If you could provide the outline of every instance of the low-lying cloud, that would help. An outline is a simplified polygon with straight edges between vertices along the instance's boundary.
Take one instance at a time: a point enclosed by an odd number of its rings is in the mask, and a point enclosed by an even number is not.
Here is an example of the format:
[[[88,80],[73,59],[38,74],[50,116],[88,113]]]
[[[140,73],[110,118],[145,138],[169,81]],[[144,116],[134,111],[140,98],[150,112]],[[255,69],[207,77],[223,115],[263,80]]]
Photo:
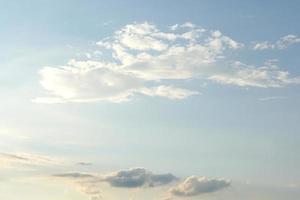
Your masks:
[[[91,199],[95,200],[101,199],[103,195],[102,186],[103,183],[108,183],[111,187],[120,188],[149,188],[162,186],[174,183],[180,180],[171,173],[157,174],[152,172],[144,168],[131,168],[129,169],[121,170],[107,174],[101,174],[83,173],[77,172],[56,174],[52,176],[60,179],[70,181],[78,186],[80,191],[85,194],[91,197]],[[231,181],[221,178],[210,178],[204,177],[190,176],[183,180],[183,181],[176,185],[171,186],[168,191],[166,191],[170,198],[175,197],[186,197],[195,196],[207,193],[211,193],[219,191],[225,189],[231,185]]]
[[[158,186],[162,185],[167,184],[177,179],[175,176],[169,173],[165,174],[155,174],[143,168],[133,168],[131,169],[118,171],[104,177],[103,180],[107,182],[112,186],[117,187],[139,187],[143,186],[150,187]]]
[[[93,200],[100,199],[102,195],[101,186],[102,183],[108,183],[110,186],[120,188],[128,188],[151,187],[156,187],[168,184],[178,179],[170,173],[162,174],[156,174],[150,171],[143,168],[129,168],[131,169],[116,171],[118,172],[113,172],[105,175],[101,174],[97,174],[76,172],[68,173],[54,174],[52,177],[65,180],[68,180],[76,184],[81,192],[89,196]]]
[[[170,193],[175,196],[183,196],[183,197],[200,195],[206,193],[210,193],[218,191],[228,187],[231,185],[231,182],[227,180],[223,179],[211,178],[201,177],[191,176],[187,178],[184,181],[178,185],[177,186],[170,189]]]

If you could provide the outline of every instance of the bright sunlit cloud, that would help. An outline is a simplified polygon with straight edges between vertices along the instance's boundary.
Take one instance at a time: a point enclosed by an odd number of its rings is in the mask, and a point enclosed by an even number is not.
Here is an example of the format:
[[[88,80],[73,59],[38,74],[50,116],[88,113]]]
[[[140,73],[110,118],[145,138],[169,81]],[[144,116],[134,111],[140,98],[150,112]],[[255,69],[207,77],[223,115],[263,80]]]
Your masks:
[[[96,50],[110,55],[112,59],[99,61],[90,56],[84,61],[71,60],[67,65],[59,67],[44,67],[40,72],[42,86],[51,96],[35,98],[33,102],[46,103],[83,102],[106,101],[117,102],[128,101],[138,94],[155,97],[155,96],[178,100],[187,98],[191,96],[200,94],[200,92],[184,87],[183,80],[197,80],[195,81],[207,80],[222,84],[227,84],[245,87],[259,87],[263,88],[276,87],[283,87],[290,84],[300,84],[300,78],[296,76],[291,76],[288,71],[282,70],[276,65],[266,65],[259,67],[232,60],[228,56],[229,52],[240,50],[245,45],[217,31],[213,30],[207,30],[189,22],[161,30],[153,23],[145,22],[129,24],[117,31],[110,37],[100,40],[97,44],[101,50]],[[288,44],[297,42],[297,37],[290,35],[280,40],[276,45],[282,47]],[[182,82],[179,86],[167,85],[172,80],[178,80]]]

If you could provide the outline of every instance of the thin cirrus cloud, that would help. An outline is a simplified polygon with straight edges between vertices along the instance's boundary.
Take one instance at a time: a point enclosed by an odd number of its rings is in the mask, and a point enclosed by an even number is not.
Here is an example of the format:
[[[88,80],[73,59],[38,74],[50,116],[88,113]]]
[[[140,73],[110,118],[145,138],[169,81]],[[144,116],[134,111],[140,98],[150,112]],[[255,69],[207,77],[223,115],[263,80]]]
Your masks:
[[[78,162],[75,164],[82,166],[90,166],[94,164],[90,162],[89,162]]]
[[[291,45],[298,43],[300,43],[300,37],[299,37],[295,35],[290,34],[282,37],[277,41],[273,43],[268,41],[258,42],[254,43],[253,48],[254,50],[258,50],[275,49],[284,49],[290,46]]]
[[[33,102],[45,103],[88,102],[102,101],[119,102],[127,101],[138,95],[161,97],[176,100],[184,99],[201,93],[187,87],[184,80],[207,80],[221,84],[227,84],[243,87],[258,87],[262,88],[281,87],[291,84],[300,84],[300,77],[290,77],[289,72],[280,70],[278,66],[273,65],[255,66],[246,64],[239,61],[233,61],[229,59],[231,52],[237,52],[245,45],[225,35],[219,31],[207,30],[188,22],[180,25],[176,24],[161,31],[155,24],[146,22],[129,24],[118,30],[110,37],[97,42],[99,49],[89,55],[87,60],[70,60],[65,66],[50,66],[42,68],[40,72],[41,79],[40,83],[47,93],[44,97],[35,98]],[[291,36],[282,39],[278,46],[299,40]],[[106,55],[99,60],[98,55]],[[177,87],[172,84],[176,79]]]
[[[9,167],[14,166],[14,167],[18,164],[22,165],[41,166],[56,165],[60,165],[64,162],[61,159],[55,158],[50,157],[41,155],[25,153],[16,153],[12,154],[8,153],[0,153],[0,162],[1,166]]]
[[[277,100],[281,100],[288,99],[288,97],[286,96],[271,96],[267,97],[263,97],[258,99],[261,101],[266,101]]]

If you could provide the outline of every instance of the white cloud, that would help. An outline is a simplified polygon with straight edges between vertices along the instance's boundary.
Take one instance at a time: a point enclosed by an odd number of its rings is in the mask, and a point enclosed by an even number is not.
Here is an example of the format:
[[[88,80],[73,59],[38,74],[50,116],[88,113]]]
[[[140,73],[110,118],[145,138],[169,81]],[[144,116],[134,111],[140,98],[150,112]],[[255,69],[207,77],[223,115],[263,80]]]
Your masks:
[[[40,97],[35,99],[34,101],[40,103],[54,103],[75,102],[89,102],[102,100],[106,100],[116,102],[126,101],[135,94],[142,94],[150,96],[159,96],[174,99],[182,99],[192,95],[198,94],[198,92],[192,91],[171,86],[160,85],[160,86],[147,88],[144,84],[145,80],[133,75],[133,73],[127,72],[120,72],[119,70],[115,70],[113,66],[108,65],[104,66],[97,62],[81,62],[71,61],[68,66],[58,68],[46,67],[41,71],[42,80],[41,85],[56,97]]]
[[[191,177],[186,178],[183,182],[178,185],[177,186],[170,189],[170,193],[175,196],[181,196],[183,197],[200,195],[206,193],[210,193],[218,191],[230,186],[231,182],[228,180],[217,178],[219,179],[213,178],[199,177],[193,176],[189,176]]]
[[[165,50],[168,46],[167,44],[154,37],[153,36],[153,35],[158,34],[158,36],[163,34],[164,33],[159,33],[155,26],[146,22],[147,23],[137,24],[131,24],[126,26],[119,31],[116,32],[115,39],[122,45],[131,49],[144,51],[142,50],[153,50],[160,51]]]
[[[178,88],[172,86],[168,86],[162,85],[157,87],[151,88],[144,88],[142,91],[141,89],[141,93],[145,94],[149,96],[158,96],[165,97],[171,99],[184,99],[190,96],[200,94],[199,92],[195,91],[191,91],[186,89]]]
[[[248,86],[265,88],[272,87],[282,87],[289,84],[300,84],[299,77],[291,78],[288,72],[270,67],[257,67],[235,62],[229,62],[227,56],[228,51],[235,51],[243,47],[242,43],[237,42],[219,31],[208,31],[189,22],[179,25],[175,25],[165,31],[160,30],[156,25],[146,22],[129,24],[114,33],[111,37],[105,38],[97,43],[101,50],[94,59],[93,54],[89,54],[90,58],[84,61],[71,60],[67,65],[59,67],[45,67],[40,71],[42,87],[48,92],[47,96],[37,98],[32,101],[39,103],[91,102],[100,101],[122,102],[130,100],[134,95],[158,96],[173,99],[184,99],[190,96],[200,94],[200,92],[184,88],[184,80],[189,79],[193,80],[197,79],[208,80],[223,84],[230,84],[240,86]],[[283,39],[278,43],[279,47],[288,42],[297,40],[290,36]],[[103,55],[111,55],[109,59],[96,60]],[[181,86],[177,88],[171,85],[175,79]]]
[[[101,100],[120,101],[127,100],[135,91],[142,87],[143,81],[129,74],[122,73],[107,66],[102,66],[101,63],[89,62],[77,62],[73,61],[67,66],[58,68],[46,67],[40,72],[42,79],[41,83],[43,87],[56,97],[53,100],[59,101],[58,96],[63,101],[76,101],[74,102],[95,101]],[[41,98],[35,100],[40,102]],[[48,97],[46,100],[51,101]]]
[[[190,22],[185,22],[184,24],[180,25],[180,27],[187,28],[195,28],[196,26],[196,25]]]
[[[270,88],[274,88],[283,87],[289,84],[300,84],[300,77],[296,77],[294,78],[290,77],[289,72],[280,70],[276,65],[271,65],[267,64],[261,67],[257,67],[249,65],[244,64],[240,62],[234,62],[231,69],[226,71],[227,72],[217,73],[208,77],[208,79],[224,84],[230,84],[245,87],[249,86],[253,87]]]
[[[300,43],[300,37],[299,37],[295,35],[290,34],[280,38],[279,40],[274,43],[273,43],[266,41],[254,43],[253,49],[256,50],[273,49],[284,49],[291,45],[298,43]]]

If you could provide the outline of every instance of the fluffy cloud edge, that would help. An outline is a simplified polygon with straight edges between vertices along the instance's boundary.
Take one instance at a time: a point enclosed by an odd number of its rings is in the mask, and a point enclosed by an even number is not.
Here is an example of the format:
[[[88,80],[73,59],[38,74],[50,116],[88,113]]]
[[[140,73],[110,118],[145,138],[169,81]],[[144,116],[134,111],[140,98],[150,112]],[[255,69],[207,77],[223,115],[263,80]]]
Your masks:
[[[268,41],[258,42],[254,42],[253,46],[253,50],[260,50],[275,49],[280,50],[285,49],[292,45],[299,43],[300,43],[300,37],[296,36],[298,35],[289,34],[289,35],[284,36],[280,38],[280,39],[273,43]]]
[[[232,181],[221,178],[211,178],[203,177],[191,176],[189,177],[188,177],[179,184],[177,186],[170,188],[169,193],[173,196],[177,196],[186,197],[195,196],[207,193],[211,193],[219,191],[224,189],[230,186]]]
[[[59,103],[78,102],[82,103],[104,101],[119,103],[128,101],[139,95],[154,97],[162,97],[173,100],[181,100],[201,93],[187,88],[175,87],[169,82],[175,81],[183,85],[185,80],[201,80],[214,82],[225,85],[233,85],[241,87],[276,88],[282,87],[292,84],[300,84],[300,77],[291,77],[289,72],[281,70],[276,65],[259,67],[250,65],[237,61],[228,61],[226,52],[235,51],[244,47],[244,43],[240,43],[216,30],[207,30],[189,22],[179,25],[172,26],[167,30],[161,30],[153,23],[145,22],[129,24],[114,32],[112,36],[97,42],[99,49],[89,55],[87,60],[83,61],[71,60],[67,65],[58,67],[44,67],[40,72],[41,79],[40,84],[48,94],[31,100],[36,103]],[[289,45],[300,42],[300,38],[294,35],[287,35],[272,45],[266,44],[266,48],[285,48]],[[106,54],[109,58],[105,57],[98,60],[93,59],[93,54],[101,55]],[[265,49],[264,45],[257,43],[253,49]]]

